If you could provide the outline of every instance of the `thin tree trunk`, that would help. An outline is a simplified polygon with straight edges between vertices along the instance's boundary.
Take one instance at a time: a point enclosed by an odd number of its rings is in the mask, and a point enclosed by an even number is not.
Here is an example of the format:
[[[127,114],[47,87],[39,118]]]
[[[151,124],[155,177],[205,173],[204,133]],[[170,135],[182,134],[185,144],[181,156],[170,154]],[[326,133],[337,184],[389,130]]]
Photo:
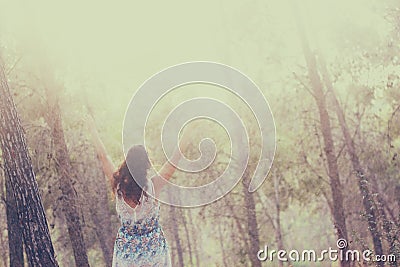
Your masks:
[[[280,204],[279,185],[280,177],[275,174],[274,175],[274,186],[276,214],[276,219],[275,226],[276,224],[275,230],[275,234],[278,247],[278,250],[283,250],[284,248],[283,244],[281,227],[280,216],[281,211],[280,208]],[[278,263],[279,267],[283,267],[283,263],[282,261],[278,261]]]
[[[354,141],[349,131],[345,116],[334,91],[332,83],[329,77],[325,63],[321,55],[319,55],[322,75],[326,86],[332,97],[336,112],[337,117],[344,137],[346,146],[354,172],[358,182],[358,186],[362,197],[362,200],[368,224],[368,228],[372,237],[374,246],[374,250],[377,255],[383,255],[383,251],[381,239],[381,235],[378,229],[376,212],[373,197],[368,187],[369,185],[369,180],[364,171],[359,160],[359,158],[356,152]],[[377,266],[383,266],[384,262],[378,262]]]
[[[91,184],[90,189],[86,190],[89,192],[95,187],[96,191],[91,193],[98,196],[94,204],[96,208],[90,209],[91,216],[96,228],[95,227],[95,232],[98,239],[100,243],[100,247],[102,251],[103,256],[107,266],[111,266],[112,262],[115,237],[111,221],[111,213],[109,207],[109,202],[108,195],[109,189],[105,177],[106,176],[102,169],[100,165],[100,158],[96,163],[96,170],[94,176],[95,179],[90,179],[91,182],[96,184]],[[90,115],[94,119],[92,109],[87,100],[86,93],[84,91],[85,95],[86,107]]]
[[[27,258],[29,266],[40,266],[49,267],[58,265],[54,255],[54,249],[51,240],[44,210],[33,170],[30,156],[29,156],[24,133],[15,105],[11,96],[7,80],[2,63],[0,61],[0,139],[5,171],[5,176],[9,183],[11,191],[16,203],[16,208],[18,216],[18,222],[23,232],[19,234],[23,236]]]
[[[2,262],[3,266],[6,267],[8,262],[10,262],[9,251],[9,247],[8,238],[4,238],[3,234],[0,230],[0,255]],[[2,202],[0,206],[0,211],[1,209],[1,205],[5,204],[4,205],[4,208],[7,214],[7,205],[6,194],[5,180],[3,172],[4,167],[0,164],[0,202]],[[4,222],[3,218],[0,218],[0,223],[1,225],[6,224],[6,228],[7,226],[7,215]],[[14,212],[17,212],[16,207],[15,205],[15,209]],[[21,241],[23,245],[23,241],[21,237]],[[23,232],[21,228],[20,233]]]
[[[179,230],[178,225],[176,219],[177,219],[176,212],[176,208],[172,206],[170,208],[171,212],[172,226],[173,235],[175,240],[177,254],[178,256],[178,265],[179,267],[183,267],[184,265],[183,255],[181,241],[180,242]]]
[[[256,213],[254,196],[255,194],[248,191],[250,180],[247,170],[242,181],[243,185],[243,190],[245,197],[245,205],[247,213],[247,227],[249,239],[248,255],[250,259],[252,267],[261,267],[261,262],[258,258],[256,253],[253,251],[257,251],[260,249],[260,245],[258,228],[257,217]]]
[[[7,265],[7,261],[8,263],[7,258],[8,260],[7,256],[6,245],[4,244],[5,242],[4,238],[3,240],[3,236],[4,235],[0,234],[0,240],[2,253],[1,258],[2,256],[2,263],[4,267],[8,266]]]
[[[399,213],[398,216],[398,224],[400,224],[400,185],[397,185],[395,191],[396,199]]]
[[[72,169],[63,129],[62,125],[61,114],[57,96],[53,91],[58,89],[57,85],[52,87],[53,88],[46,87],[47,99],[49,107],[49,114],[47,118],[47,122],[50,127],[55,150],[55,157],[57,168],[59,182],[62,194],[62,205],[66,220],[68,232],[74,254],[74,257],[76,266],[84,267],[89,266],[86,247],[84,240],[82,228],[80,220],[80,214],[76,202],[76,192],[73,186],[71,176],[73,175],[71,171]]]
[[[91,194],[98,196],[95,201],[90,202],[91,207],[90,208],[90,214],[95,226],[95,232],[99,242],[99,244],[107,267],[112,265],[113,250],[113,246],[115,238],[114,233],[111,222],[111,213],[109,209],[108,196],[108,192],[107,185],[104,178],[104,174],[101,170],[99,165],[95,174],[95,179],[96,185],[91,185],[87,192],[91,192]],[[97,188],[95,192],[93,192],[93,188]]]
[[[371,179],[374,191],[377,192],[376,197],[377,210],[379,218],[381,218],[384,232],[387,241],[389,246],[389,254],[397,256],[395,262],[389,262],[390,266],[397,267],[400,257],[400,242],[399,238],[397,234],[400,229],[396,224],[396,219],[394,215],[391,211],[388,204],[384,199],[379,188],[376,175]],[[394,220],[392,222],[386,213],[387,211],[390,217]]]
[[[386,239],[389,245],[389,254],[394,255],[396,256],[396,260],[392,262],[389,262],[390,266],[397,267],[398,265],[397,263],[400,256],[400,250],[398,246],[398,241],[396,235],[396,229],[394,223],[389,220],[388,220],[387,216],[385,212],[385,207],[383,199],[378,194],[377,199],[378,197],[377,206],[377,211],[383,223],[383,228],[385,232]]]
[[[201,265],[199,254],[199,249],[201,252],[201,249],[198,244],[199,244],[197,236],[198,238],[198,236],[202,237],[196,231],[195,225],[193,221],[192,214],[191,210],[188,210],[189,225],[192,225],[191,230],[194,242],[195,249],[194,250],[195,258],[197,267],[200,267]]]
[[[326,105],[325,95],[320,77],[318,73],[315,56],[311,53],[305,31],[298,10],[293,11],[294,15],[295,15],[300,37],[302,43],[302,47],[306,62],[314,98],[319,111],[320,123],[324,144],[324,151],[327,159],[328,167],[328,175],[330,179],[330,185],[332,197],[334,225],[337,231],[337,239],[344,239],[348,241],[348,237],[344,212],[342,188],[340,180],[337,160],[335,152],[330,120]],[[350,263],[344,259],[340,263],[342,267],[346,266],[350,266]],[[346,253],[348,248],[346,247],[343,252]]]
[[[221,225],[219,222],[217,227],[218,229],[219,241],[221,249],[222,255],[222,260],[224,267],[229,267],[228,263],[226,262],[227,258],[225,251],[224,244],[225,239],[224,238],[223,233],[222,235]]]
[[[184,228],[187,241],[188,246],[189,258],[190,262],[190,266],[193,266],[193,262],[192,249],[190,236],[188,228],[187,223],[185,216],[185,215],[182,210],[182,220]]]
[[[242,238],[241,239],[244,243],[244,244],[246,251],[250,251],[252,250],[250,246],[248,237],[244,228],[241,223],[240,218],[236,215],[235,210],[233,206],[228,199],[229,196],[226,196],[222,199],[224,199],[227,207],[232,215],[233,218],[237,228],[238,232]],[[248,255],[249,257],[251,256],[249,255]],[[248,189],[243,189],[246,190]]]
[[[23,244],[23,240],[21,234],[22,230],[18,222],[18,216],[16,202],[13,195],[12,188],[10,183],[10,179],[6,178],[6,206],[7,224],[8,236],[9,252],[9,256],[10,266],[24,266]]]

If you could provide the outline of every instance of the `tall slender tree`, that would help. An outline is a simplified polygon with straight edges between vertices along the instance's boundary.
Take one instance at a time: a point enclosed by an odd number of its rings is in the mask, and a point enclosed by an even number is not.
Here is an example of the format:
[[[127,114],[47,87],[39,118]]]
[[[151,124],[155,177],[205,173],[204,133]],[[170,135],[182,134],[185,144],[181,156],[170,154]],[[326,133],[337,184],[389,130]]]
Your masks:
[[[98,154],[97,156],[98,160],[95,164],[93,179],[89,179],[90,184],[84,187],[88,190],[84,190],[98,196],[95,201],[91,201],[91,203],[95,208],[90,209],[90,214],[95,225],[95,232],[98,239],[100,243],[100,247],[102,251],[103,256],[107,266],[112,266],[113,248],[113,244],[115,239],[114,232],[112,228],[111,219],[111,214],[108,203],[108,193],[109,189],[105,179],[104,178],[106,175],[102,169],[100,163],[100,159]],[[92,108],[88,101],[86,94],[86,91],[84,91],[85,104],[89,114],[95,123],[95,121]]]
[[[191,238],[188,225],[184,211],[185,210],[180,210],[180,214],[182,219],[182,222],[185,233],[185,235],[187,243],[186,243],[188,248],[187,249],[189,256],[189,260],[190,266],[193,266],[193,262],[192,247]],[[190,213],[190,210],[189,211]]]
[[[283,242],[281,226],[281,207],[280,198],[279,185],[281,177],[279,174],[273,173],[274,191],[274,199],[276,211],[275,226],[275,236],[279,251],[284,249]],[[283,267],[283,263],[284,262],[280,261],[278,263],[279,267]]]
[[[85,191],[91,195],[97,195],[96,199],[89,201],[90,209],[90,215],[94,223],[95,227],[95,233],[99,241],[101,250],[105,261],[107,266],[112,266],[113,249],[113,245],[115,238],[113,229],[111,223],[111,213],[109,207],[106,181],[104,178],[105,175],[101,169],[101,166],[99,166],[98,162],[95,162],[95,167],[93,171],[94,175],[94,179],[90,179],[89,189],[86,185]]]
[[[257,217],[255,203],[255,196],[254,192],[249,192],[248,188],[251,180],[248,171],[246,171],[242,180],[243,189],[246,212],[247,224],[247,232],[249,240],[248,253],[251,262],[251,266],[256,267],[261,267],[261,262],[254,251],[258,251],[260,247],[259,233],[258,228]]]
[[[170,207],[171,215],[171,219],[173,236],[175,240],[177,254],[178,258],[178,262],[177,266],[183,267],[184,266],[183,251],[180,237],[178,224],[177,221],[177,208],[173,206]]]
[[[318,56],[320,68],[324,83],[332,99],[341,130],[343,134],[345,143],[353,169],[354,175],[356,177],[358,186],[362,197],[362,201],[366,215],[368,224],[368,228],[373,240],[374,250],[377,255],[383,255],[383,251],[380,231],[378,230],[376,206],[372,195],[369,188],[369,179],[364,169],[361,164],[356,150],[355,145],[345,118],[345,115],[336,96],[333,86],[328,73],[325,61],[320,52]],[[377,262],[377,266],[383,266],[385,262]]]
[[[346,220],[344,211],[342,187],[340,180],[338,163],[332,133],[331,124],[326,102],[326,95],[323,89],[323,84],[320,76],[318,72],[315,54],[311,51],[303,22],[297,7],[294,13],[299,34],[306,63],[308,69],[308,73],[313,94],[314,99],[318,109],[320,125],[320,129],[322,133],[324,147],[324,151],[327,161],[332,199],[333,217],[335,227],[337,232],[337,238],[348,240],[348,235],[346,225]],[[341,267],[350,266],[350,263],[345,259],[341,259]],[[343,249],[346,254],[347,247]],[[293,2],[295,7],[296,5],[295,0]]]
[[[187,213],[188,215],[188,223],[191,227],[191,234],[193,242],[193,252],[195,256],[195,260],[196,264],[195,265],[196,267],[200,267],[201,265],[200,257],[199,252],[201,249],[200,245],[201,241],[198,237],[199,237],[199,230],[196,226],[195,222],[194,222],[191,209],[189,209]]]
[[[49,109],[48,115],[46,118],[51,130],[52,137],[55,150],[55,157],[57,168],[59,182],[62,194],[62,203],[63,209],[66,219],[68,232],[74,254],[74,257],[76,266],[84,267],[89,265],[86,246],[83,235],[79,209],[77,205],[77,197],[76,192],[73,186],[72,177],[73,176],[71,163],[63,129],[61,114],[57,91],[59,88],[51,77],[45,87]]]
[[[54,253],[54,249],[51,240],[46,217],[42,203],[37,183],[26,143],[25,134],[22,127],[21,122],[10,92],[2,61],[0,61],[0,141],[4,163],[5,176],[10,187],[10,191],[15,201],[16,210],[18,215],[18,223],[21,227],[23,239],[24,239],[25,249],[29,266],[46,266],[44,267],[58,266]]]

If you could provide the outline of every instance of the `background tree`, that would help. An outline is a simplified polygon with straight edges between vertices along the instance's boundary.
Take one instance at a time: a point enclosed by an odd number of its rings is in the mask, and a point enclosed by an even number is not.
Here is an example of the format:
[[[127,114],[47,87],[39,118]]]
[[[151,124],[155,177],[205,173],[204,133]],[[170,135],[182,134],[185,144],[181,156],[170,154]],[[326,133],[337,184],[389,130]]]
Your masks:
[[[24,133],[13,101],[11,97],[6,76],[5,75],[3,63],[0,61],[0,92],[2,96],[0,102],[1,113],[0,124],[0,131],[2,155],[4,161],[4,165],[8,186],[11,186],[12,197],[15,201],[18,217],[18,224],[21,225],[28,262],[32,266],[58,266],[54,256],[54,252],[49,233],[46,218],[39,193],[37,183],[32,169],[31,160],[26,145]]]
[[[58,88],[57,84],[53,81],[47,81],[45,85],[45,89],[47,97],[49,112],[46,118],[51,130],[51,134],[55,152],[54,158],[57,168],[59,182],[62,195],[61,204],[62,202],[62,209],[66,218],[68,232],[74,254],[75,264],[78,266],[89,266],[86,246],[83,235],[79,207],[76,201],[76,194],[71,177],[74,175],[66,142],[62,123],[60,107],[59,108],[58,96],[55,92]]]

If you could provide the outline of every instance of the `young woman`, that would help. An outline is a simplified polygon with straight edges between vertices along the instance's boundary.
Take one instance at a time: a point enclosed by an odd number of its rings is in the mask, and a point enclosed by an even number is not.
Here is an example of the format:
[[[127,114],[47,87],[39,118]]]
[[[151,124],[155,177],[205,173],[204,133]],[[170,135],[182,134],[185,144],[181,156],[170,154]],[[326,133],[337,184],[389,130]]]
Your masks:
[[[128,152],[125,160],[116,171],[111,161],[107,155],[104,145],[101,141],[94,125],[92,125],[91,130],[93,138],[95,142],[98,156],[101,161],[103,170],[105,174],[110,180],[113,192],[116,197],[116,208],[121,224],[114,244],[113,267],[171,267],[171,262],[168,245],[159,222],[159,211],[160,207],[157,199],[162,188],[173,174],[176,168],[171,164],[167,162],[163,166],[159,172],[159,176],[147,177],[147,172],[150,166],[150,162],[145,148],[141,145],[135,145]],[[178,147],[175,151],[171,160],[176,164],[181,159]],[[180,141],[181,150],[185,150],[187,146],[187,132]],[[156,196],[154,198],[149,195]]]

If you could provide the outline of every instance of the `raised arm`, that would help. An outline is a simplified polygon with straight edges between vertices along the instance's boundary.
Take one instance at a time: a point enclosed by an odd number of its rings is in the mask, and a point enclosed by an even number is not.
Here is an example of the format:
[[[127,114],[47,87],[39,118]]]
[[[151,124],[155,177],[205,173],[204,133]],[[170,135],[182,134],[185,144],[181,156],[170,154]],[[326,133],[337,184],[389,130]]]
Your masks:
[[[94,119],[89,119],[89,128],[96,151],[97,155],[100,160],[102,167],[104,173],[109,180],[110,184],[112,184],[113,180],[113,173],[115,169],[115,167],[108,155],[104,145],[100,138],[95,124],[93,120]]]
[[[162,167],[159,172],[159,175],[152,177],[152,181],[154,185],[155,195],[157,197],[158,197],[160,193],[162,188],[166,185],[167,182],[172,176],[176,170],[176,167],[169,162],[167,161]],[[186,150],[189,143],[189,133],[190,132],[186,131],[183,136],[180,140],[180,147],[182,151]],[[181,158],[181,154],[179,150],[179,147],[176,147],[174,151],[171,160],[176,166],[178,164]]]

